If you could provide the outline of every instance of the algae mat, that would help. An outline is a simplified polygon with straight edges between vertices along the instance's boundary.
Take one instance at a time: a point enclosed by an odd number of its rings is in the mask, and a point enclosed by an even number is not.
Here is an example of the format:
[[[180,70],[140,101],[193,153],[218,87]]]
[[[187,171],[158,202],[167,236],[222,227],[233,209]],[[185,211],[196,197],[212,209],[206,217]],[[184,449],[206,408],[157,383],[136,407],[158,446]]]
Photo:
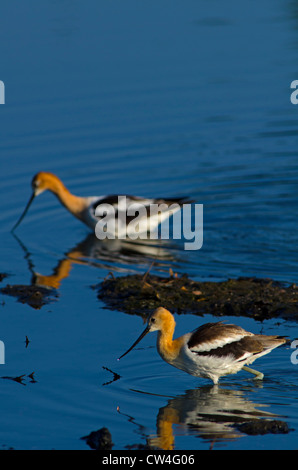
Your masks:
[[[167,277],[148,274],[142,275],[138,274],[106,279],[100,284],[92,287],[98,289],[98,296],[109,308],[132,314],[137,314],[145,317],[155,308],[162,306],[174,313],[182,314],[187,313],[202,315],[207,313],[219,315],[247,316],[260,320],[272,318],[282,318],[296,321],[298,317],[298,289],[295,284],[287,285],[269,279],[247,278],[229,279],[222,282],[199,282],[189,279],[186,274],[179,277],[173,274]]]

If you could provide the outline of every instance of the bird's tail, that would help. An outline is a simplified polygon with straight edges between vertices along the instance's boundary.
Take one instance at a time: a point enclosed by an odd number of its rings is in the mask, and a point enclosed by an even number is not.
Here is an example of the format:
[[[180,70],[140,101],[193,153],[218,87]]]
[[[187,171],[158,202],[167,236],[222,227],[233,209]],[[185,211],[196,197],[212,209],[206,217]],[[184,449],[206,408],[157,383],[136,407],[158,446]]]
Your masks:
[[[283,336],[271,335],[256,335],[255,334],[254,339],[260,341],[263,346],[263,347],[266,351],[267,349],[271,350],[279,346],[288,342],[287,338]]]

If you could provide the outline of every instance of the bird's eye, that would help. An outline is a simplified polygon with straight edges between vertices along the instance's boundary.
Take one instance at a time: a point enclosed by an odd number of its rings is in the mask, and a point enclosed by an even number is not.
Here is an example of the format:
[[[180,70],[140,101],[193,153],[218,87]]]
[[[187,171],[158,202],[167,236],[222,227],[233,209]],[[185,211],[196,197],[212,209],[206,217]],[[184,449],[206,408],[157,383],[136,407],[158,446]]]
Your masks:
[[[32,183],[32,189],[37,189],[38,185],[38,184],[37,180],[33,180]]]
[[[153,318],[155,317],[151,318],[151,323],[154,323],[155,322],[155,318]]]

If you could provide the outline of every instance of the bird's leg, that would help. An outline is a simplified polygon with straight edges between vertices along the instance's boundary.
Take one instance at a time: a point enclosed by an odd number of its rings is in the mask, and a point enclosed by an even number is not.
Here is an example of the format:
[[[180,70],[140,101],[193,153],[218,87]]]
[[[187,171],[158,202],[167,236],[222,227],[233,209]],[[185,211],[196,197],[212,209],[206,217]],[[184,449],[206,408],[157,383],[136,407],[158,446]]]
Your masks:
[[[255,375],[255,379],[262,380],[264,376],[264,374],[260,372],[250,368],[246,366],[243,366],[242,369]]]

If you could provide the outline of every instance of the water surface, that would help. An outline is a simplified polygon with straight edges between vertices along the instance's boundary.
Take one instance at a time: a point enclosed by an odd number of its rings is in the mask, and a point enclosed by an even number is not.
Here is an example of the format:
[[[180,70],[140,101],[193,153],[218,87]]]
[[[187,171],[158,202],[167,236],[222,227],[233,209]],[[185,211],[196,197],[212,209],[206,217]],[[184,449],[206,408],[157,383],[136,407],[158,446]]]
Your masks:
[[[145,273],[154,260],[153,272],[167,275],[170,268],[179,274],[186,272],[195,280],[223,280],[240,276],[268,277],[287,283],[297,282],[297,142],[298,109],[290,103],[290,83],[297,78],[297,14],[294,2],[264,1],[244,5],[232,0],[224,5],[218,1],[154,1],[147,5],[131,0],[126,2],[30,1],[5,3],[0,6],[1,80],[5,82],[6,104],[0,107],[1,131],[0,151],[1,174],[0,193],[1,271],[9,275],[1,285],[47,285],[57,289],[58,296],[38,310],[1,294],[1,340],[5,342],[6,364],[1,366],[1,377],[23,377],[21,383],[5,379],[0,380],[1,408],[0,445],[20,449],[88,449],[82,437],[105,426],[111,431],[114,449],[149,442],[162,448],[189,449],[292,449],[297,447],[298,412],[297,399],[297,366],[290,361],[292,350],[283,346],[259,361],[256,367],[265,373],[265,380],[257,386],[244,372],[223,379],[218,388],[211,388],[208,381],[196,379],[163,363],[154,348],[155,338],[150,334],[137,349],[119,362],[115,359],[126,350],[144,327],[141,318],[106,309],[91,287],[100,282],[112,271],[115,276],[138,272]],[[109,244],[98,246],[84,226],[67,213],[48,192],[37,198],[14,236],[9,232],[29,199],[31,177],[39,170],[55,172],[76,195],[93,195],[119,192],[155,197],[188,195],[204,205],[204,243],[201,251],[184,251],[182,241],[153,247],[146,254]],[[252,417],[284,420],[293,431],[283,435],[249,436],[238,431],[233,424]],[[297,324],[282,319],[260,322],[243,318],[228,319],[257,333],[286,335],[297,339]],[[182,334],[215,317],[177,316],[177,334]],[[122,376],[117,381],[108,369]]]

